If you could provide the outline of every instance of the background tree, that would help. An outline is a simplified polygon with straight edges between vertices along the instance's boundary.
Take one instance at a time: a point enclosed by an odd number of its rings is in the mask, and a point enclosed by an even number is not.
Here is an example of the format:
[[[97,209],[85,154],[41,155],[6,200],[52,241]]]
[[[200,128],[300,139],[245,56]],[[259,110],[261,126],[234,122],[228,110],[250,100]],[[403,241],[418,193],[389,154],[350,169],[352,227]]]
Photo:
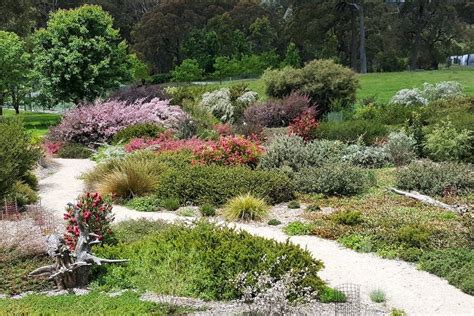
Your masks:
[[[288,46],[287,48],[285,57],[282,63],[282,66],[290,66],[296,68],[302,67],[301,66],[301,59],[299,53],[299,51],[295,44],[292,41]]]
[[[12,99],[12,103],[17,114],[19,113],[19,106],[21,94],[21,91],[28,79],[29,68],[29,54],[25,52],[24,44],[20,37],[14,33],[10,32],[0,31],[0,113],[1,116],[3,113],[3,108],[5,100],[8,96]]]
[[[172,80],[178,82],[189,82],[194,81],[201,80],[203,76],[203,71],[200,67],[199,63],[194,59],[185,59],[180,65],[175,67],[175,68],[172,72]]]
[[[104,95],[108,90],[118,87],[120,83],[128,81],[130,77],[130,66],[127,53],[127,44],[121,40],[118,31],[112,27],[113,21],[112,17],[98,6],[85,5],[77,9],[71,10],[58,10],[51,16],[47,28],[39,31],[35,34],[34,61],[35,69],[42,93],[54,102],[78,102],[82,100],[92,100],[99,96]]]

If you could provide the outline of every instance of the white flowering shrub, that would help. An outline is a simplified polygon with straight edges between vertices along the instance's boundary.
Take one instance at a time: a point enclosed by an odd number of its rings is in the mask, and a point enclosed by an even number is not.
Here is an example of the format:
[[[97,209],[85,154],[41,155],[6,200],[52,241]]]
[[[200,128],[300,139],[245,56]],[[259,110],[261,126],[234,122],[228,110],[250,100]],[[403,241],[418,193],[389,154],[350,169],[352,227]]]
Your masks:
[[[390,103],[395,104],[399,104],[409,106],[423,105],[427,105],[429,102],[444,99],[455,97],[463,95],[463,88],[461,84],[455,81],[444,81],[433,84],[428,83],[424,83],[423,87],[421,90],[417,88],[409,89],[403,89],[397,92],[391,99]]]
[[[234,107],[231,100],[231,94],[229,88],[224,88],[210,92],[207,92],[202,95],[201,105],[209,109],[215,117],[216,116],[221,122],[228,123],[226,122],[232,123],[234,119]]]
[[[441,99],[445,99],[464,95],[463,94],[463,89],[462,85],[458,82],[454,81],[442,81],[444,82],[439,82],[435,84],[424,83],[423,88],[423,93],[424,97],[430,101],[433,101]]]
[[[402,132],[393,132],[388,135],[387,143],[384,145],[384,149],[388,155],[389,155],[396,166],[406,165],[412,161],[416,157],[415,150],[416,141],[410,136]]]
[[[425,98],[422,91],[416,88],[412,89],[403,89],[397,92],[392,98],[390,102],[390,103],[403,105],[410,106],[427,105],[429,100]]]
[[[236,101],[245,106],[247,106],[253,103],[257,100],[258,96],[258,93],[254,91],[246,91],[246,92],[236,99]]]

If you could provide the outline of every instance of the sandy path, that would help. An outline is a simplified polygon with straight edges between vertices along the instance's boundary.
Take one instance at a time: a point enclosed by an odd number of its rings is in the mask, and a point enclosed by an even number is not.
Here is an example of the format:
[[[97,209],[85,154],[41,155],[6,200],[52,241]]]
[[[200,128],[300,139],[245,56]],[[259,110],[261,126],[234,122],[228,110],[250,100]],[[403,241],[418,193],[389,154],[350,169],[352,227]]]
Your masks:
[[[474,315],[474,297],[464,293],[449,284],[444,280],[426,272],[417,270],[414,265],[401,261],[383,259],[371,254],[363,254],[341,247],[335,242],[312,236],[291,237],[290,241],[307,249],[315,258],[323,261],[326,267],[318,274],[330,284],[334,286],[345,283],[361,284],[362,297],[367,298],[371,290],[378,288],[382,289],[387,295],[387,306],[403,309],[410,315]],[[94,166],[94,162],[86,160],[64,159],[54,159],[59,164],[57,172],[45,178],[40,181],[40,193],[43,206],[62,216],[66,203],[74,201],[75,197],[83,191],[83,183],[77,176]],[[190,220],[185,218],[168,213],[144,213],[135,211],[119,206],[114,206],[116,221],[141,218],[167,220],[165,221]],[[232,224],[257,236],[283,241],[289,238],[280,229],[272,227],[259,227],[243,224]]]

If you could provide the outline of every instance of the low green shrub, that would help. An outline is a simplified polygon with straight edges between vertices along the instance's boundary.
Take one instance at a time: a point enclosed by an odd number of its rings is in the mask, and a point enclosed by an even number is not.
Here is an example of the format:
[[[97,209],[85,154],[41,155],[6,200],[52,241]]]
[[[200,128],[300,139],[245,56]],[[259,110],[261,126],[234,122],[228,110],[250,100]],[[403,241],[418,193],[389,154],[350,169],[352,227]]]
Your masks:
[[[393,308],[390,313],[390,316],[405,316],[406,314],[406,312],[405,311],[401,309]]]
[[[447,279],[449,283],[457,287],[463,291],[471,295],[474,295],[474,274],[471,272],[474,271],[474,250],[472,249],[443,249],[427,251],[421,256],[419,263],[419,267],[424,270],[443,278]]]
[[[246,194],[244,195],[240,195],[233,198],[228,201],[225,206],[223,212],[224,217],[228,220],[233,221],[244,220],[242,221],[253,220],[260,220],[266,217],[269,211],[269,207],[263,199],[254,197],[250,194]]]
[[[338,242],[339,242],[344,246],[351,249],[356,250],[356,251],[366,253],[371,252],[375,250],[374,243],[371,238],[370,236],[360,234],[352,233],[353,234],[348,234],[338,238]]]
[[[8,196],[8,200],[15,201],[18,206],[20,207],[32,204],[38,201],[38,196],[36,192],[28,185],[24,183],[20,182],[16,182],[13,187],[11,192]]]
[[[441,195],[447,192],[461,194],[468,193],[474,186],[474,178],[473,171],[471,166],[452,162],[445,162],[437,163],[426,160],[413,162],[407,166],[398,170],[396,177],[396,183],[398,188],[406,190],[413,190],[430,195]]]
[[[151,212],[158,211],[160,207],[160,201],[156,196],[152,195],[146,195],[148,196],[139,197],[135,197],[128,201],[127,200],[126,206],[132,209],[143,212]]]
[[[192,208],[182,208],[177,211],[177,215],[185,217],[195,217],[196,215],[196,213],[194,209]]]
[[[467,161],[474,162],[473,153],[473,145],[474,139],[473,132],[468,130],[457,130],[450,121],[445,121],[436,125],[430,133],[426,135],[426,140],[425,149],[429,157],[437,161],[443,161],[447,160],[456,161]]]
[[[66,143],[62,145],[57,154],[58,157],[68,159],[87,159],[91,157],[93,153],[93,151],[89,148],[81,144],[71,143]]]
[[[52,289],[55,286],[50,281],[37,278],[31,278],[25,277],[29,273],[39,267],[42,266],[51,264],[51,259],[46,255],[24,255],[17,251],[8,250],[0,248],[0,273],[2,276],[0,283],[0,293],[13,295],[28,291],[39,291]],[[0,309],[0,315],[2,312],[1,307]]]
[[[267,223],[268,225],[273,226],[277,226],[281,224],[282,222],[277,219],[273,218],[274,219],[270,219]]]
[[[366,168],[380,168],[388,166],[391,162],[391,156],[387,153],[383,147],[370,146],[366,146],[355,144],[349,146],[345,149],[344,154],[342,160],[351,164],[355,166]]]
[[[204,204],[199,208],[201,215],[207,217],[211,217],[216,215],[216,210],[214,206],[210,204]]]
[[[179,209],[180,205],[180,201],[178,198],[172,197],[166,197],[161,200],[160,205],[161,206],[167,210],[170,211],[175,211]]]
[[[320,299],[322,303],[342,303],[347,301],[347,299],[346,295],[342,292],[333,288],[325,287],[320,296]]]
[[[110,296],[106,294],[97,292],[93,292],[83,295],[67,294],[65,295],[51,296],[35,294],[28,295],[20,299],[0,299],[0,313],[7,315],[31,315],[44,314],[48,315],[61,313],[62,314],[67,314],[88,315],[94,313],[105,315],[122,315],[131,314],[154,315],[163,315],[184,314],[191,311],[191,309],[140,300],[140,294],[130,291],[128,291],[117,296]]]
[[[426,227],[420,225],[408,224],[409,225],[404,225],[399,228],[397,232],[397,237],[400,242],[405,244],[409,246],[409,247],[420,248],[426,245],[430,237],[431,233]]]
[[[447,119],[451,121],[456,130],[472,130],[472,126],[474,126],[474,96],[468,96],[466,97],[459,97],[446,100],[440,100],[432,102],[424,108],[424,110],[421,114],[422,120],[426,122],[428,126],[428,128],[437,124]]]
[[[371,301],[376,303],[380,303],[385,302],[386,298],[385,294],[382,290],[378,289],[371,291],[369,296],[370,296]]]
[[[110,265],[99,267],[95,274],[94,285],[106,290],[116,288],[135,288],[140,290],[179,296],[197,297],[208,300],[227,300],[241,298],[243,288],[236,288],[236,278],[243,273],[254,275],[267,271],[274,266],[272,277],[279,279],[289,270],[298,271],[308,269],[300,285],[311,287],[319,292],[325,286],[316,273],[324,266],[321,262],[313,259],[308,252],[290,243],[279,243],[275,241],[253,236],[245,232],[238,232],[229,228],[216,226],[205,221],[199,221],[194,226],[184,225],[157,225],[155,232],[144,231],[141,239],[130,242],[127,235],[125,240],[118,239],[118,245],[96,248],[97,256],[112,258],[129,258],[127,265]],[[130,223],[120,223],[119,230],[125,225],[137,232]],[[124,236],[122,232],[115,236]]]
[[[363,222],[362,213],[359,211],[346,210],[342,211],[339,211],[331,214],[331,219],[335,222],[339,224],[347,225],[352,226],[360,224]]]
[[[337,164],[326,164],[319,168],[306,168],[295,174],[295,185],[299,192],[306,193],[321,193],[327,195],[355,195],[363,192],[371,186],[375,184],[375,178],[371,172],[358,167],[355,167],[347,163],[339,163]]]
[[[293,200],[289,202],[287,206],[290,209],[299,209],[301,207],[299,201],[297,200]]]
[[[296,221],[289,223],[284,229],[285,233],[291,236],[300,235],[307,235],[311,233],[313,226],[313,225],[308,223],[304,223],[300,221]]]
[[[140,124],[136,124],[128,126],[115,134],[112,141],[113,144],[117,144],[121,143],[124,144],[134,138],[147,138],[145,137],[154,138],[166,130],[162,127],[158,126],[154,124],[146,123],[142,123]]]
[[[121,158],[125,157],[127,153],[122,145],[113,145],[105,144],[101,146],[97,149],[97,150],[90,158],[90,159],[99,163],[100,162],[104,162],[111,159],[116,158]]]
[[[338,140],[346,142],[356,142],[361,139],[366,145],[370,145],[387,136],[389,131],[385,125],[376,121],[362,120],[347,120],[349,121],[331,122],[320,122],[319,127],[314,130],[314,138],[332,140]]]
[[[210,165],[195,165],[193,166],[184,166],[178,169],[173,168],[162,174],[156,192],[160,198],[171,197],[178,197],[182,205],[188,203],[197,204],[197,205],[207,203],[214,205],[222,205],[228,200],[240,194],[250,193],[257,197],[266,199],[268,203],[278,203],[290,200],[294,197],[294,187],[292,181],[286,176],[278,172],[274,171],[252,170],[248,168],[239,166],[234,167]]]

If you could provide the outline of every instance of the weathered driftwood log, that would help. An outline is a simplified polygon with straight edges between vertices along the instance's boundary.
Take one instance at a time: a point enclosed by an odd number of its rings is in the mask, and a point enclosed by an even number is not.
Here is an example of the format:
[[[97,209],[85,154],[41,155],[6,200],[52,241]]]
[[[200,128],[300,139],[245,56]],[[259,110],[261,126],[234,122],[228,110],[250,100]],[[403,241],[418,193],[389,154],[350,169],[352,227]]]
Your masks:
[[[412,198],[421,202],[427,204],[442,208],[456,213],[460,215],[462,215],[468,211],[469,211],[469,207],[465,205],[450,205],[434,199],[426,195],[424,195],[418,192],[414,191],[409,192],[396,189],[397,188],[390,188],[391,191],[398,194]]]
[[[118,263],[127,262],[127,260],[115,260],[105,259],[94,256],[91,252],[92,245],[100,243],[97,235],[90,232],[88,226],[80,221],[78,213],[75,215],[79,228],[80,233],[76,245],[74,252],[70,251],[63,238],[56,235],[50,235],[47,239],[47,251],[48,255],[55,259],[55,263],[51,265],[40,267],[29,274],[29,276],[46,276],[51,280],[55,281],[59,289],[79,288],[87,286],[92,266],[94,264],[100,265],[104,263]]]

